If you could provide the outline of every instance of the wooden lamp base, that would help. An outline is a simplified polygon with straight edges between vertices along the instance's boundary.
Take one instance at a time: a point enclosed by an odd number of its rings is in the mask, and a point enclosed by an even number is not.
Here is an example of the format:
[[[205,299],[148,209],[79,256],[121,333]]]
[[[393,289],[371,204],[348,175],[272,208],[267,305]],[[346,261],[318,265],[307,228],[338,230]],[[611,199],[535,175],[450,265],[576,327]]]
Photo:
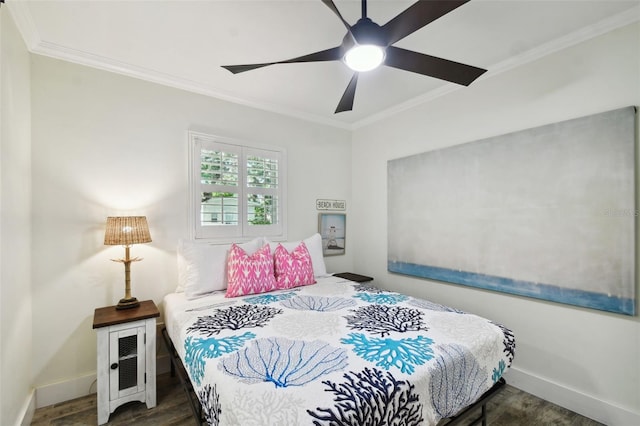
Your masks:
[[[139,301],[134,297],[130,297],[132,298],[126,298],[120,299],[119,303],[116,305],[116,309],[118,310],[135,308],[140,306],[140,305]]]
[[[111,259],[112,261],[119,262],[123,263],[125,267],[125,296],[119,302],[116,306],[117,310],[129,309],[138,307],[140,304],[136,298],[131,296],[131,287],[130,268],[131,262],[134,262],[142,260],[141,258],[130,258],[129,246],[125,246],[125,259]]]

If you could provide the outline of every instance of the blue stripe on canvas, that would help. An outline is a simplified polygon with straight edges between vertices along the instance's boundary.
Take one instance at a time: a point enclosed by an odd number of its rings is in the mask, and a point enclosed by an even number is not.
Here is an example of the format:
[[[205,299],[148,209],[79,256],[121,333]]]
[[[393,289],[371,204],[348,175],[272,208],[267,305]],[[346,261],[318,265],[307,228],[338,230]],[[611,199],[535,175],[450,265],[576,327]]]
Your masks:
[[[635,315],[635,299],[612,296],[606,294],[562,287],[477,273],[449,269],[445,268],[393,261],[388,261],[388,271],[401,274],[414,276],[465,285],[483,289],[498,291],[522,296],[526,296],[561,303],[629,315]]]

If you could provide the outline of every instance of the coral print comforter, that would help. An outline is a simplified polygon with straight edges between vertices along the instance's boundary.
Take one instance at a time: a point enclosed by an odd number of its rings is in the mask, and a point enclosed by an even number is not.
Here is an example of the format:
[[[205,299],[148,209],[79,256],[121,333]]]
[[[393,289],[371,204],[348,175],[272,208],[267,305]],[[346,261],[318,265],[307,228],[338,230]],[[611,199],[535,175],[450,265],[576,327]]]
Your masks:
[[[188,302],[181,293],[173,293],[165,297],[165,319],[168,331],[198,395],[210,425],[416,425],[435,424],[439,419],[453,415],[476,400],[496,382],[511,364],[516,343],[510,330],[481,317],[401,294],[379,290],[368,283],[360,284],[333,277],[319,279],[317,284],[293,289],[230,299],[222,293]]]

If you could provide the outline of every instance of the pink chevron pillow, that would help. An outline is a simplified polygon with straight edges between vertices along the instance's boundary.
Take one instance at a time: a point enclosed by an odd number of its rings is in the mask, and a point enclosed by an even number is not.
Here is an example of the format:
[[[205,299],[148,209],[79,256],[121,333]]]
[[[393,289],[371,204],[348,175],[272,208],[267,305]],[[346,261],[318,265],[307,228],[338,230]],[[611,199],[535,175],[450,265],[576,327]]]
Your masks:
[[[290,253],[279,243],[275,250],[275,270],[276,284],[278,289],[285,289],[312,284],[316,283],[310,254],[304,242],[302,242]]]
[[[227,268],[228,280],[228,285],[225,297],[235,297],[244,295],[268,292],[276,289],[276,282],[274,274],[274,264],[269,245],[265,244],[262,248],[250,256],[241,248],[234,243],[229,252]]]

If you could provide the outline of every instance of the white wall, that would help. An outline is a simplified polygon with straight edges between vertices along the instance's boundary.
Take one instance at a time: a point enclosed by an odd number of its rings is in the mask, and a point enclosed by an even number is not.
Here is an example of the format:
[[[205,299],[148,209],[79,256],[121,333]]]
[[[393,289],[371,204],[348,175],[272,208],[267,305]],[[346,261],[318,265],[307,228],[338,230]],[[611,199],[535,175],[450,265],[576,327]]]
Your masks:
[[[6,7],[1,7],[0,12],[0,98],[0,255],[0,425],[10,425],[22,420],[28,408],[31,392],[32,318],[30,278],[31,262],[31,237],[30,228],[31,206],[30,113],[30,73],[29,54]]]
[[[607,424],[614,425],[640,424],[640,322],[638,317],[623,316],[482,290],[391,274],[386,271],[387,237],[387,217],[386,199],[387,183],[387,160],[630,105],[640,105],[640,25],[633,24],[502,74],[480,80],[472,85],[439,98],[432,102],[356,130],[353,135],[353,215],[354,264],[356,272],[373,275],[377,284],[480,314],[513,328],[517,344],[515,362],[506,379],[514,385]]]
[[[518,346],[510,383],[609,424],[630,424],[640,417],[640,323],[638,319],[453,285],[393,275],[386,273],[386,162],[390,159],[628,105],[640,105],[639,26],[634,25],[600,37],[512,71],[476,82],[470,87],[350,133],[236,105],[60,61],[31,56],[32,164],[28,164],[29,142],[29,82],[23,82],[29,71],[28,57],[5,13],[2,17],[2,105],[1,220],[0,286],[1,424],[12,424],[28,392],[29,385],[57,390],[71,386],[77,395],[89,393],[95,369],[95,334],[91,328],[93,309],[115,303],[123,294],[122,266],[108,260],[122,256],[120,248],[102,246],[104,219],[111,214],[143,214],[148,216],[154,243],[134,247],[133,254],[146,259],[133,265],[133,293],[140,299],[153,299],[158,303],[175,285],[175,242],[187,234],[187,150],[185,132],[191,126],[232,137],[286,147],[289,160],[289,239],[305,237],[317,228],[316,198],[346,198],[349,218],[347,255],[326,259],[331,271],[348,270],[373,275],[380,285],[476,312],[508,325],[516,332]],[[29,224],[8,222],[8,202],[23,221],[32,208],[32,262],[26,245]],[[32,207],[20,188],[33,181]],[[22,166],[6,161],[10,152],[22,159]],[[21,103],[6,94],[8,90],[23,95]],[[7,67],[7,51],[17,52]],[[31,290],[27,284],[30,269],[33,277]],[[8,345],[22,350],[8,354]],[[23,377],[32,364],[32,378]]]
[[[38,343],[33,355],[33,384],[55,396],[38,397],[38,406],[72,396],[60,394],[63,388],[75,395],[89,393],[96,368],[96,337],[92,327],[94,308],[116,304],[125,291],[123,266],[108,259],[123,257],[123,248],[103,246],[105,220],[108,215],[139,214],[147,216],[153,243],[132,247],[132,256],[144,257],[143,261],[132,264],[132,294],[140,300],[153,299],[160,307],[164,295],[174,290],[176,285],[175,249],[178,239],[188,237],[187,132],[189,127],[256,143],[285,147],[288,157],[288,236],[290,240],[305,238],[317,231],[316,198],[345,199],[351,205],[350,174],[351,157],[350,132],[269,113],[142,81],[61,61],[33,55],[31,64],[32,78],[33,222],[33,340]],[[352,270],[352,251],[349,247],[346,255],[326,259],[330,271]]]

